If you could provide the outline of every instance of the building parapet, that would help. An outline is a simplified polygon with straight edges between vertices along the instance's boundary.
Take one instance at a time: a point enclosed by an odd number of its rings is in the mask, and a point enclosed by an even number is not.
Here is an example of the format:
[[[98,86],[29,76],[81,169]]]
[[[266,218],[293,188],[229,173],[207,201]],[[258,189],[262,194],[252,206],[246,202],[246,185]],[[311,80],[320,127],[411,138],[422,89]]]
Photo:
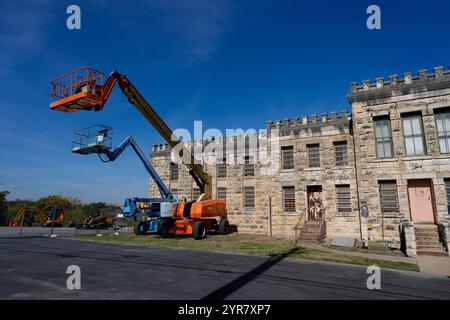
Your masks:
[[[351,91],[348,95],[349,103],[367,100],[372,100],[413,93],[450,88],[450,70],[444,70],[444,67],[440,66],[434,68],[433,72],[429,73],[427,69],[420,69],[415,77],[411,72],[405,72],[402,79],[396,74],[390,76],[388,81],[381,77],[376,78],[374,82],[367,80],[363,80],[361,84],[357,82],[350,83]]]
[[[300,119],[299,117],[294,117],[292,121],[290,118],[286,118],[283,120],[277,120],[273,121],[271,120],[266,122],[268,133],[272,130],[279,130],[280,136],[288,135],[294,133],[299,132],[303,130],[314,129],[319,129],[326,126],[332,126],[349,125],[351,120],[351,116],[348,112],[348,110],[342,110],[340,113],[334,112],[329,113],[331,114],[323,113],[319,116],[316,114],[314,114],[309,117],[305,115]]]

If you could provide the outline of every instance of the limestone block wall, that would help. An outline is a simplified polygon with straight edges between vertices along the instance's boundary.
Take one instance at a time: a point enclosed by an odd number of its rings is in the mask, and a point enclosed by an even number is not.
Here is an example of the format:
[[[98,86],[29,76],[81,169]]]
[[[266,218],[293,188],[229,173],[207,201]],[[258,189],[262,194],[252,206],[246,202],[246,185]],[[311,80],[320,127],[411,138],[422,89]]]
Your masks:
[[[307,192],[309,186],[322,186],[328,237],[347,236],[360,238],[359,209],[355,170],[355,158],[351,133],[351,119],[347,112],[339,114],[305,117],[300,119],[268,122],[267,127],[269,133],[265,142],[268,147],[263,154],[256,156],[254,176],[245,177],[243,159],[253,149],[241,150],[235,148],[227,151],[227,178],[217,178],[217,166],[214,162],[215,152],[203,153],[201,157],[208,173],[213,177],[213,193],[216,197],[218,187],[225,187],[227,191],[227,204],[229,220],[233,224],[237,225],[240,232],[271,234],[276,237],[294,239],[296,235],[296,228],[307,216],[308,205]],[[170,151],[166,145],[163,152],[157,144],[153,149],[152,155],[153,163],[157,171],[162,173],[163,180],[171,187],[177,188],[180,195],[188,195],[192,193],[193,183],[183,165],[180,166],[180,181],[169,181]],[[352,212],[344,215],[336,213],[336,185],[350,185],[352,206]],[[347,141],[348,165],[336,167],[334,142]],[[295,212],[283,212],[283,187],[295,187]],[[307,145],[320,143],[320,168],[309,168],[307,150]],[[285,146],[292,146],[294,151],[294,169],[281,169],[281,148]],[[251,208],[244,208],[244,190],[245,186],[253,186],[255,190],[255,206]],[[260,147],[266,136],[259,136]],[[272,166],[269,170],[267,163],[269,157]],[[152,193],[157,192],[156,187],[152,185]],[[205,145],[211,142],[205,140]]]
[[[352,92],[349,96],[349,100],[352,105],[352,115],[356,154],[358,160],[356,164],[358,177],[359,196],[362,204],[367,204],[369,211],[369,217],[362,219],[363,238],[367,239],[378,240],[382,239],[397,242],[399,238],[398,227],[401,218],[411,220],[407,187],[410,179],[429,179],[432,183],[435,199],[435,216],[436,222],[448,219],[447,202],[445,190],[444,178],[450,178],[450,155],[440,153],[437,138],[436,122],[434,115],[435,111],[443,108],[450,107],[450,72],[436,67],[433,73],[429,73],[425,70],[420,70],[418,76],[413,77],[411,73],[405,73],[404,78],[400,79],[395,75],[390,77],[388,82],[379,77],[374,84],[364,80],[362,86],[352,83]],[[412,112],[420,113],[422,117],[427,154],[423,156],[406,156],[402,123],[402,115]],[[378,159],[376,153],[373,118],[378,116],[389,116],[391,124],[394,156],[390,159]],[[384,180],[395,180],[397,184],[400,213],[382,216],[381,212],[378,182]]]

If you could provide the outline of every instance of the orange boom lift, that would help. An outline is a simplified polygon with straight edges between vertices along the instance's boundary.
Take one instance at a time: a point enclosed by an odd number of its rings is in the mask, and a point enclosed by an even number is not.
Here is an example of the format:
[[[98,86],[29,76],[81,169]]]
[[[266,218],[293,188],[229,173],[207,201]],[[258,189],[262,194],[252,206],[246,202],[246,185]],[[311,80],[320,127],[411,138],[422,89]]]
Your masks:
[[[52,88],[50,109],[66,112],[75,112],[80,110],[101,111],[106,103],[115,85],[118,84],[123,93],[131,104],[135,106],[146,119],[159,133],[173,149],[178,151],[177,154],[188,168],[189,172],[201,191],[199,198],[189,202],[181,202],[174,205],[172,218],[162,219],[159,226],[159,234],[164,237],[176,234],[192,234],[196,240],[204,237],[206,231],[218,231],[222,234],[230,233],[231,229],[227,217],[226,204],[224,200],[212,200],[212,192],[211,177],[204,171],[201,164],[196,163],[192,152],[181,143],[171,130],[125,75],[120,74],[115,70],[104,82],[104,73],[87,67],[82,67],[57,78],[51,81]]]

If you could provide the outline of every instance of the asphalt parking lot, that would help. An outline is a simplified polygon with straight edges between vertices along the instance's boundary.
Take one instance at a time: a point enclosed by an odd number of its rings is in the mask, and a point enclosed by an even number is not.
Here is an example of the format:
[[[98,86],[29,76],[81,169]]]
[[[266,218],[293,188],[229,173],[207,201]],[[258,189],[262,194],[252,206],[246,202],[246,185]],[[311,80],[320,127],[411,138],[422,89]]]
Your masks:
[[[267,257],[150,247],[131,245],[121,245],[35,236],[20,238],[3,238],[0,242],[0,299],[179,299],[183,300],[196,299],[450,299],[450,279],[443,277],[437,277],[411,272],[388,270],[381,270],[381,290],[368,290],[366,284],[368,276],[366,267],[320,262],[284,259],[277,257]],[[66,283],[67,279],[66,268],[71,265],[78,265],[81,270],[81,290],[68,290]]]

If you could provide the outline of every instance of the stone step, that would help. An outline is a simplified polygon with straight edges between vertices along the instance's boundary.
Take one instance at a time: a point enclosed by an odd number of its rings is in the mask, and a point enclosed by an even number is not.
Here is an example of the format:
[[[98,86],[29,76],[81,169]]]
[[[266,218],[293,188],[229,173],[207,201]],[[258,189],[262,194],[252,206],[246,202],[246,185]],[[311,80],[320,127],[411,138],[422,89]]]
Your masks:
[[[444,245],[439,241],[416,241],[416,245],[421,246],[430,246],[441,247]]]
[[[422,250],[433,249],[444,250],[444,248],[442,244],[440,243],[434,244],[434,243],[432,244],[416,244],[417,251],[418,250]]]
[[[430,250],[417,250],[417,255],[421,255],[438,256],[448,256],[448,253],[446,251],[442,250],[434,250],[428,249]]]
[[[415,229],[422,229],[433,230],[437,230],[437,225],[431,224],[418,224],[420,225],[415,225]]]
[[[425,241],[421,240],[417,240],[416,238],[416,244],[419,245],[434,245],[432,244],[440,246],[444,245],[437,239],[433,240],[427,240]]]
[[[438,232],[436,231],[429,230],[431,231],[425,230],[416,230],[415,232],[416,236],[439,236]]]
[[[301,234],[299,237],[299,238],[304,239],[319,239],[320,237],[320,235],[312,234]]]
[[[320,232],[320,228],[304,227],[306,228],[303,228],[301,229],[307,231],[312,232]]]
[[[437,234],[431,235],[417,235],[416,233],[416,241],[424,241],[433,240],[431,241],[439,240],[439,236]]]

